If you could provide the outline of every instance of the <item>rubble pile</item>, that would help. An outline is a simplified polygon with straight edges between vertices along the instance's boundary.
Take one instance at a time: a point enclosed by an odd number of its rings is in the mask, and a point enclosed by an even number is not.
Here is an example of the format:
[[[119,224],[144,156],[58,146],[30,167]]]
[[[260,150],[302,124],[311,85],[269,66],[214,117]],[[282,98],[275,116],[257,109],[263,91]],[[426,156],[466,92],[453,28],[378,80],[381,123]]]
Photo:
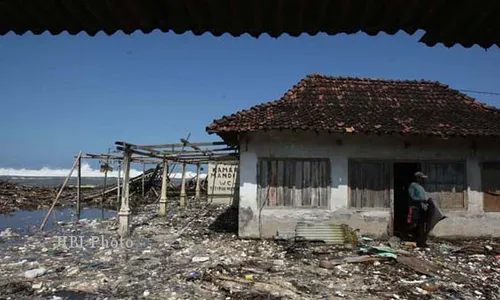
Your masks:
[[[61,187],[35,187],[22,185],[0,180],[0,214],[10,214],[17,211],[29,211],[47,208],[51,206],[60,188]],[[89,207],[101,205],[102,197],[102,187],[90,188],[81,189],[82,199],[82,204]],[[64,188],[58,201],[55,207],[75,206],[77,195],[77,188],[68,186]],[[131,196],[133,205],[132,209],[144,204],[156,203],[159,197],[152,192],[146,193],[144,200],[140,194],[136,192]],[[102,206],[107,209],[114,209],[118,206],[116,192],[106,196],[105,200]]]
[[[0,214],[7,214],[21,210],[34,210],[51,205],[57,193],[57,188],[46,188],[25,186],[11,183],[7,181],[0,181]],[[75,195],[74,191],[66,190],[61,196],[62,203],[72,195]]]
[[[133,231],[130,239],[120,239],[117,234],[117,221],[113,219],[102,221],[82,221],[74,224],[62,224],[51,231],[30,236],[19,236],[12,231],[0,236],[0,299],[500,299],[500,245],[494,240],[468,242],[430,241],[430,249],[419,249],[395,239],[388,241],[375,241],[362,237],[357,245],[332,245],[295,239],[282,241],[238,239],[236,233],[237,223],[236,208],[211,206],[204,203],[194,204],[191,198],[191,206],[182,210],[172,205],[166,218],[157,217],[157,205],[146,205],[133,218]],[[71,236],[79,237],[71,245]]]

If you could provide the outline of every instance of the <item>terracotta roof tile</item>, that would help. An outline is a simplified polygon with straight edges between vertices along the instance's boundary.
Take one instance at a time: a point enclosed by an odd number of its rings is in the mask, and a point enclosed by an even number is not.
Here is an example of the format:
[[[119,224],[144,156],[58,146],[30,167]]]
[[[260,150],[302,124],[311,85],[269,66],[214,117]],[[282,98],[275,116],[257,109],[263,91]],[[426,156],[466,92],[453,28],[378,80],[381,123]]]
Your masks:
[[[205,129],[209,132],[223,134],[239,132],[288,129],[354,133],[439,135],[440,136],[481,136],[500,136],[500,110],[478,102],[474,99],[438,82],[421,80],[392,80],[340,77],[330,77],[318,74],[307,76],[286,92],[282,98],[276,101],[261,104],[214,121]]]

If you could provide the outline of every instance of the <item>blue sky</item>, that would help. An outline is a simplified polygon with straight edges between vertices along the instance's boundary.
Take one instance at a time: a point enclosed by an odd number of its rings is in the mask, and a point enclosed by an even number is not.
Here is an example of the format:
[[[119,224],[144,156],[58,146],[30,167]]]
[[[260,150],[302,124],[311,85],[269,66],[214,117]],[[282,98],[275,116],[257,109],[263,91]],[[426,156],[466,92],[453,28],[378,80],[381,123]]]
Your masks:
[[[0,167],[23,168],[70,168],[74,155],[81,150],[85,152],[106,152],[118,139],[140,144],[176,142],[190,132],[192,141],[216,140],[216,136],[208,136],[204,129],[213,119],[259,103],[277,99],[306,74],[318,72],[329,75],[403,79],[421,79],[438,80],[454,88],[496,92],[500,92],[500,50],[496,47],[490,49],[436,46],[431,48],[417,42],[421,33],[411,36],[401,33],[395,36],[380,34],[373,38],[364,34],[310,37],[304,35],[298,38],[286,36],[275,39],[266,36],[256,39],[246,36],[235,38],[229,36],[215,37],[209,34],[199,37],[190,34],[179,35],[156,32],[149,35],[138,33],[128,36],[119,33],[110,37],[100,34],[92,38],[84,34],[73,36],[65,34],[58,36],[8,35],[0,38],[0,87],[1,95],[0,124]],[[477,99],[491,105],[500,106],[500,96],[469,94]]]

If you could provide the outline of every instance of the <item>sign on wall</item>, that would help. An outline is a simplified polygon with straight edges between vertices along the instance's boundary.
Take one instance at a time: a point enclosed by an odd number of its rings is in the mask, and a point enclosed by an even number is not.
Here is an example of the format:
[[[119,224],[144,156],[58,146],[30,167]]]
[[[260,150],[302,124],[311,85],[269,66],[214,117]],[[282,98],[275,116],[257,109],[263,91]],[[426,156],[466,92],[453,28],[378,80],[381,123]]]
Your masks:
[[[239,184],[238,179],[238,166],[237,162],[212,162],[214,163],[209,163],[208,168],[207,191],[208,196],[212,198],[213,202],[218,203],[225,202],[225,203],[233,201],[233,198],[237,195],[238,191]]]

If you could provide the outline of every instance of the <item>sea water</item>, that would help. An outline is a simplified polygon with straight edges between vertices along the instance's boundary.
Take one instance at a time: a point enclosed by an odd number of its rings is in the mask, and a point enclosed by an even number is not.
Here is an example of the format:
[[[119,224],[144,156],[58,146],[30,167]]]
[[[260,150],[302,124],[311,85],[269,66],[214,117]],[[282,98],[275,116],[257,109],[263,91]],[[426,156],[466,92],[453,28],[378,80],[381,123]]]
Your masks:
[[[8,228],[10,228],[17,233],[22,234],[28,234],[36,232],[42,223],[49,209],[40,209],[42,210],[26,211],[18,211],[8,215],[0,215],[0,232]],[[54,227],[56,223],[61,221],[66,222],[71,222],[76,221],[76,214],[74,208],[58,208],[54,209],[45,226],[45,229],[50,229]],[[80,219],[85,219],[89,220],[102,218],[107,219],[116,216],[116,211],[104,210],[96,208],[83,208],[80,215]]]

